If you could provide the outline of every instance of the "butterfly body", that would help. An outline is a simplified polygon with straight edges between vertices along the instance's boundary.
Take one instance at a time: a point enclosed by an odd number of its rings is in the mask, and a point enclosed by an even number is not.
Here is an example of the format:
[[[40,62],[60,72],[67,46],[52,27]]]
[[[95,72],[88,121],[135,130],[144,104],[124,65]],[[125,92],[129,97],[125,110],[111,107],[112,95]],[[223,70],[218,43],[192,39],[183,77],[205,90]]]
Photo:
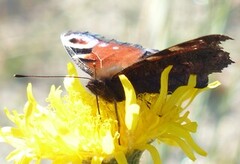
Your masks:
[[[176,45],[161,51],[150,49],[146,49],[139,45],[121,42],[114,40],[108,40],[98,35],[87,32],[69,32],[62,35],[61,39],[65,48],[70,56],[79,67],[94,78],[88,82],[87,86],[93,93],[102,97],[108,101],[121,101],[125,99],[123,88],[117,75],[124,74],[130,80],[137,94],[144,93],[159,93],[160,87],[160,77],[163,69],[170,65],[173,65],[169,78],[168,91],[173,92],[176,88],[187,84],[190,74],[197,74],[197,81],[196,88],[202,88],[208,85],[208,75],[214,72],[219,72],[233,62],[230,58],[228,52],[223,51],[219,44],[224,41],[232,38],[222,35],[210,35],[202,37]]]

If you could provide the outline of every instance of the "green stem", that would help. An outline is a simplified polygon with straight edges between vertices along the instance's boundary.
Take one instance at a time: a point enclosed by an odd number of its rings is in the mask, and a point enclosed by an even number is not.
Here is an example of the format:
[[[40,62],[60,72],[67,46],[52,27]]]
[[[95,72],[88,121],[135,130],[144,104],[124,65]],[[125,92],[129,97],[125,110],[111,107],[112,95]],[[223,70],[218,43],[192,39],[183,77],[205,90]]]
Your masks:
[[[140,159],[143,152],[143,151],[138,150],[134,150],[133,152],[126,155],[126,156],[128,163],[129,164],[138,164],[140,163]],[[117,163],[116,159],[111,159],[110,161],[104,162],[103,160],[102,164],[117,164]]]

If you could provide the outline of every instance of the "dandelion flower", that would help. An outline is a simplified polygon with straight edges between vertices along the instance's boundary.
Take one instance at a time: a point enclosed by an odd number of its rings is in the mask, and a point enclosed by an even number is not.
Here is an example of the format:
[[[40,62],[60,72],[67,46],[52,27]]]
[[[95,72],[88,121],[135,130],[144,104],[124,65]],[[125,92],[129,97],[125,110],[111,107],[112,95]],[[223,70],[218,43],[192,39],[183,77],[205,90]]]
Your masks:
[[[39,163],[44,159],[48,159],[57,164],[76,163],[119,163],[123,164],[132,163],[139,163],[142,152],[146,150],[150,152],[154,163],[161,163],[161,158],[155,147],[151,145],[152,141],[156,140],[162,143],[179,146],[191,160],[196,160],[195,153],[206,156],[206,152],[198,146],[190,134],[195,133],[197,129],[197,123],[192,121],[188,118],[189,112],[185,109],[200,92],[219,86],[219,82],[210,83],[206,88],[200,89],[194,88],[196,81],[196,76],[191,75],[189,79],[188,85],[179,87],[170,95],[167,92],[168,76],[172,66],[168,66],[163,72],[161,76],[161,86],[160,94],[143,94],[136,96],[134,89],[129,80],[123,75],[119,76],[123,86],[125,93],[126,100],[117,104],[118,119],[116,116],[114,104],[107,102],[101,98],[96,102],[95,96],[88,92],[81,84],[78,79],[65,77],[64,83],[66,94],[63,93],[60,87],[51,86],[49,95],[47,99],[48,105],[44,107],[38,104],[32,93],[32,85],[28,83],[27,90],[27,96],[28,100],[24,108],[22,113],[5,109],[6,116],[15,124],[15,127],[2,127],[0,131],[0,141],[8,143],[16,149],[8,155],[7,159],[12,160],[17,164],[27,164],[31,162]],[[73,64],[68,63],[68,72],[70,76],[78,76]],[[97,102],[99,105],[99,110],[97,107]]]

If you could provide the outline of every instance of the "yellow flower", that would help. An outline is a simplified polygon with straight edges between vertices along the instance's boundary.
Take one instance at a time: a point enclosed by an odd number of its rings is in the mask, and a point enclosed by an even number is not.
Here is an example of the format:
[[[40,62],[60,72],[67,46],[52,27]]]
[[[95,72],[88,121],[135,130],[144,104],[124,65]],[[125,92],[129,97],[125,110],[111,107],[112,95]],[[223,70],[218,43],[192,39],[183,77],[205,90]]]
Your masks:
[[[160,155],[155,148],[151,144],[152,141],[157,140],[161,143],[179,146],[190,159],[195,160],[194,152],[204,156],[207,154],[196,144],[190,134],[195,133],[197,129],[197,123],[191,121],[188,117],[189,112],[185,110],[197,94],[205,90],[218,86],[220,82],[214,82],[207,87],[202,89],[194,88],[196,81],[196,76],[190,76],[188,85],[180,87],[170,95],[167,94],[168,75],[171,69],[171,65],[163,71],[161,78],[161,86],[160,94],[142,94],[137,97],[132,85],[124,75],[120,75],[120,79],[124,88],[126,99],[125,101],[117,103],[118,120],[117,121],[114,104],[107,102],[100,98],[98,102],[99,104],[100,116],[97,106],[96,97],[87,91],[76,78],[65,78],[64,83],[67,93],[63,95],[62,90],[52,85],[47,101],[49,105],[45,107],[39,105],[32,94],[32,86],[28,83],[27,92],[28,101],[26,104],[22,113],[5,109],[5,112],[8,117],[17,127],[2,127],[0,131],[0,141],[9,143],[16,149],[8,155],[7,159],[12,160],[18,164],[27,164],[33,161],[40,163],[42,159],[48,159],[57,164],[76,163],[88,162],[95,163],[110,163],[115,160],[122,164],[131,163],[138,160],[144,150],[149,151],[152,156],[154,163],[161,163]],[[77,76],[77,73],[73,65],[69,62],[68,71],[70,76]]]

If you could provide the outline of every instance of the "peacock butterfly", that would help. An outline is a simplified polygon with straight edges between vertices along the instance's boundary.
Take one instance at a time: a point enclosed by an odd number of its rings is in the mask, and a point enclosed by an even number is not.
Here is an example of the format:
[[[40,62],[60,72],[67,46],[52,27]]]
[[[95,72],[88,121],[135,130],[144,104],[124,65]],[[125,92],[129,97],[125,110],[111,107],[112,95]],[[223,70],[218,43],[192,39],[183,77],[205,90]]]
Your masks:
[[[86,32],[71,32],[71,31],[61,35],[61,40],[65,49],[77,66],[90,75],[93,79],[88,82],[87,87],[95,94],[100,96],[108,101],[121,101],[125,99],[123,88],[117,75],[124,74],[129,79],[134,87],[137,94],[144,93],[158,93],[160,88],[160,81],[161,71],[169,65],[173,65],[169,78],[168,91],[173,92],[176,88],[187,84],[190,74],[197,74],[197,81],[196,88],[202,88],[208,86],[208,75],[214,72],[220,72],[225,67],[234,62],[229,58],[229,53],[224,51],[220,44],[223,41],[231,39],[230,37],[222,35],[208,35],[182,43],[160,51],[158,50],[144,48],[140,45],[122,42],[113,39],[109,40],[99,35]]]

